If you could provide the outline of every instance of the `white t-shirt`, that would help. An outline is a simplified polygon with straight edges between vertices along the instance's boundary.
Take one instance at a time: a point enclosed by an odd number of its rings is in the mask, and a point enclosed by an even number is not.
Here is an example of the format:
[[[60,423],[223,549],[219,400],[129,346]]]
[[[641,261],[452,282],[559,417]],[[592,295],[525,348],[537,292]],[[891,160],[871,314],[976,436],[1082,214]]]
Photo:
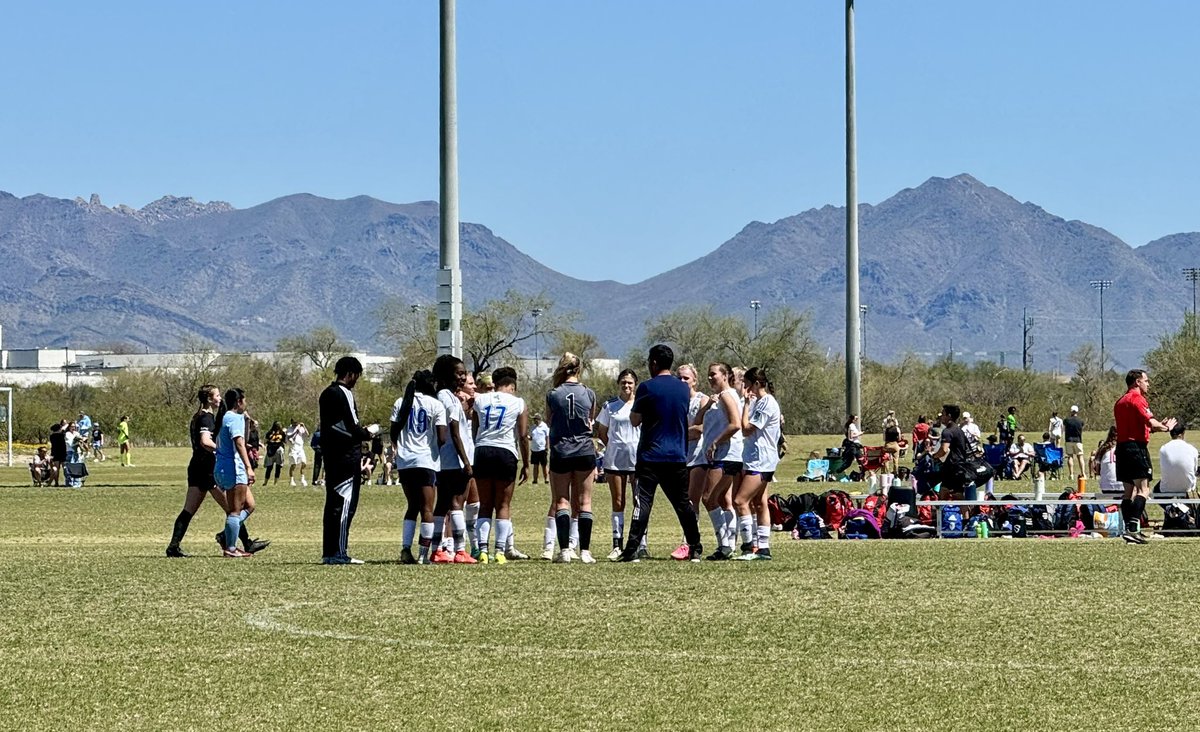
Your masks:
[[[857,423],[851,422],[847,428],[847,438],[853,442],[857,443],[861,443],[861,429]]]
[[[1058,417],[1052,417],[1049,423],[1049,430],[1048,430],[1052,437],[1061,437],[1063,432],[1063,420]]]
[[[294,455],[304,456],[305,439],[309,434],[306,428],[298,424],[295,428],[288,428],[286,432],[287,438],[291,442],[290,453]]]
[[[448,388],[438,391],[438,400],[446,411],[447,425],[453,422],[457,422],[457,429],[469,461],[473,464],[475,444],[472,435],[472,427],[463,410],[461,401]],[[463,469],[452,434],[440,448],[440,470],[454,470]]]
[[[520,414],[524,413],[526,406],[523,399],[501,390],[482,394],[477,394],[475,404],[479,427],[476,436],[475,443],[476,447],[496,447],[506,449],[519,458],[515,433],[515,428]]]
[[[740,420],[742,401],[735,389],[729,388],[713,397],[714,403],[706,413],[703,420],[703,453],[706,457],[709,449],[728,427],[730,423],[722,399],[723,394],[729,394],[733,396],[735,404],[735,409]],[[744,437],[739,429],[728,441],[717,444],[713,461],[741,462],[743,453]]]
[[[1109,450],[1099,458],[1100,474],[1099,478],[1100,484],[1100,489],[1102,493],[1123,493],[1123,484],[1117,480],[1116,473],[1115,448]]]
[[[965,434],[971,435],[975,438],[976,442],[982,442],[981,430],[978,425],[973,421],[963,423],[962,429]]]
[[[1022,446],[1015,442],[1009,447],[1009,455],[1015,458],[1030,459],[1035,457],[1036,453],[1033,445],[1027,442]]]
[[[400,432],[399,444],[393,445],[395,452],[394,463],[397,469],[422,468],[438,471],[440,462],[437,426],[447,426],[446,411],[439,400],[426,394],[416,393],[407,420]],[[391,422],[398,422],[403,401],[402,397],[394,403],[391,418]]]
[[[531,450],[535,452],[541,452],[546,450],[550,431],[548,426],[543,420],[538,423],[530,432]]]
[[[636,454],[640,436],[640,427],[635,427],[629,422],[633,401],[625,402],[618,398],[614,398],[602,405],[595,421],[607,428],[607,445],[604,455],[603,466],[605,470],[626,471],[634,471],[636,467]]]
[[[689,439],[687,444],[688,466],[703,465],[707,460],[702,451],[703,441],[702,437],[695,439]],[[689,429],[694,425],[696,416],[699,412],[704,395],[698,392],[692,396],[689,403],[688,418],[687,422]]]
[[[1161,493],[1180,496],[1195,488],[1198,450],[1183,439],[1171,439],[1160,448]]]
[[[781,413],[777,400],[770,394],[766,394],[754,401],[750,409],[749,420],[756,429],[750,437],[746,438],[744,452],[744,469],[760,472],[774,472],[780,461],[778,448],[781,426]]]

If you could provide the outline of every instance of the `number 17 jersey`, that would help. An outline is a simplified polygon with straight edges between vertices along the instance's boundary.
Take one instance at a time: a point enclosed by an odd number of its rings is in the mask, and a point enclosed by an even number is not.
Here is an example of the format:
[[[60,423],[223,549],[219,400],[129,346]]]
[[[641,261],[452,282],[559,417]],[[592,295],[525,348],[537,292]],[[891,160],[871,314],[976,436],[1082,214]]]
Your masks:
[[[496,447],[506,449],[519,458],[515,437],[515,428],[519,416],[526,408],[524,400],[506,392],[497,391],[476,395],[475,409],[479,425],[475,441],[476,448],[485,447]]]

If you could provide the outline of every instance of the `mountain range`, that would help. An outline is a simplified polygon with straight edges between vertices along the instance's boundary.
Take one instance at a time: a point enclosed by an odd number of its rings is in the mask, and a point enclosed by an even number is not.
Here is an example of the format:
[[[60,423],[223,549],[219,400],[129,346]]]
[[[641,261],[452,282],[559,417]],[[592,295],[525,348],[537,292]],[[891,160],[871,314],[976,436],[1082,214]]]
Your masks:
[[[389,296],[413,303],[431,302],[438,259],[439,218],[437,202],[394,204],[363,196],[338,201],[297,193],[240,211],[225,203],[167,196],[141,209],[105,206],[96,196],[71,200],[35,195],[20,198],[0,191],[0,254],[5,262],[0,301],[5,347],[85,347],[120,341],[150,350],[173,350],[189,338],[210,341],[227,350],[271,349],[279,338],[329,324],[362,349],[382,352],[375,310]],[[1137,364],[1158,334],[1178,327],[1193,294],[1180,269],[1200,265],[1200,232],[1175,234],[1135,248],[1098,226],[1063,219],[965,175],[931,179],[875,205],[860,205],[861,302],[867,306],[865,353],[886,360],[907,351],[1020,361],[1023,313],[1033,318],[1035,367],[1051,369],[1081,342],[1099,340],[1098,294],[1088,281],[1112,280],[1106,299],[1106,350],[1118,367]],[[579,280],[547,268],[479,223],[461,226],[461,258],[467,304],[481,302],[508,289],[547,294],[559,307],[581,312],[580,328],[595,334],[609,355],[621,355],[642,339],[642,323],[656,314],[695,304],[750,317],[749,301],[760,300],[764,311],[784,305],[811,312],[817,338],[836,354],[844,345],[844,207],[825,206],[769,223],[755,222],[698,260],[633,284]]]

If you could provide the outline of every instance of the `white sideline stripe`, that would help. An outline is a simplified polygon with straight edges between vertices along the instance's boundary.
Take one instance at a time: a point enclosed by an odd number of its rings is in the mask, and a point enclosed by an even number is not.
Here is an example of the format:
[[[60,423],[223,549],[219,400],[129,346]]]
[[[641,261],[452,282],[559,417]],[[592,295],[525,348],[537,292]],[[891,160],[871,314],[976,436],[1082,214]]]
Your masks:
[[[680,660],[709,660],[721,662],[742,661],[745,657],[727,654],[653,649],[593,649],[511,645],[484,643],[458,643],[415,638],[389,638],[330,630],[307,629],[282,620],[277,617],[300,607],[324,605],[318,601],[281,605],[246,614],[243,619],[251,627],[263,631],[299,637],[417,647],[444,650],[477,650],[537,657],[586,658],[606,658],[653,657]],[[904,658],[880,659],[835,658],[822,655],[816,665],[829,666],[877,668],[883,666],[926,669],[1031,671],[1056,673],[1085,671],[1089,668],[1078,661],[1066,663],[1029,662],[1007,659],[984,661],[969,659]],[[1103,671],[1125,675],[1156,675],[1171,674],[1200,676],[1200,666],[1104,664],[1096,667]],[[789,649],[775,649],[771,654],[784,659]]]

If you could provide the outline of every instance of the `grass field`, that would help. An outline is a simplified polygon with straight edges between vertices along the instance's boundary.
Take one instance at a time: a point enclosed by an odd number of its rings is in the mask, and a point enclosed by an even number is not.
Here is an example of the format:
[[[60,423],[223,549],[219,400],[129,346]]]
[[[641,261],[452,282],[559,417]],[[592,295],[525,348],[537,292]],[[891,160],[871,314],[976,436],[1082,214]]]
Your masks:
[[[28,489],[24,467],[0,470],[0,728],[17,730],[500,729],[708,729],[937,730],[1200,729],[1200,663],[1194,659],[1199,542],[1181,538],[1134,547],[1116,541],[964,540],[893,542],[794,542],[775,534],[772,563],[552,565],[538,560],[483,567],[412,567],[396,564],[403,502],[399,488],[366,488],[352,535],[352,548],[368,565],[330,568],[317,564],[322,493],[311,489],[260,487],[251,532],[274,540],[273,547],[250,561],[221,560],[212,535],[223,522],[211,502],[197,515],[184,547],[195,558],[169,561],[162,552],[181,501],[184,450],[139,450],[134,469],[98,464],[86,490]],[[538,548],[548,491],[543,485],[519,487],[514,509],[519,544],[528,551]],[[653,518],[651,552],[664,558],[679,539],[673,515],[660,503]],[[597,547],[607,546],[607,499],[597,500]],[[793,456],[813,445],[834,444],[833,438],[793,438]],[[790,462],[783,477],[793,479],[799,462]]]

